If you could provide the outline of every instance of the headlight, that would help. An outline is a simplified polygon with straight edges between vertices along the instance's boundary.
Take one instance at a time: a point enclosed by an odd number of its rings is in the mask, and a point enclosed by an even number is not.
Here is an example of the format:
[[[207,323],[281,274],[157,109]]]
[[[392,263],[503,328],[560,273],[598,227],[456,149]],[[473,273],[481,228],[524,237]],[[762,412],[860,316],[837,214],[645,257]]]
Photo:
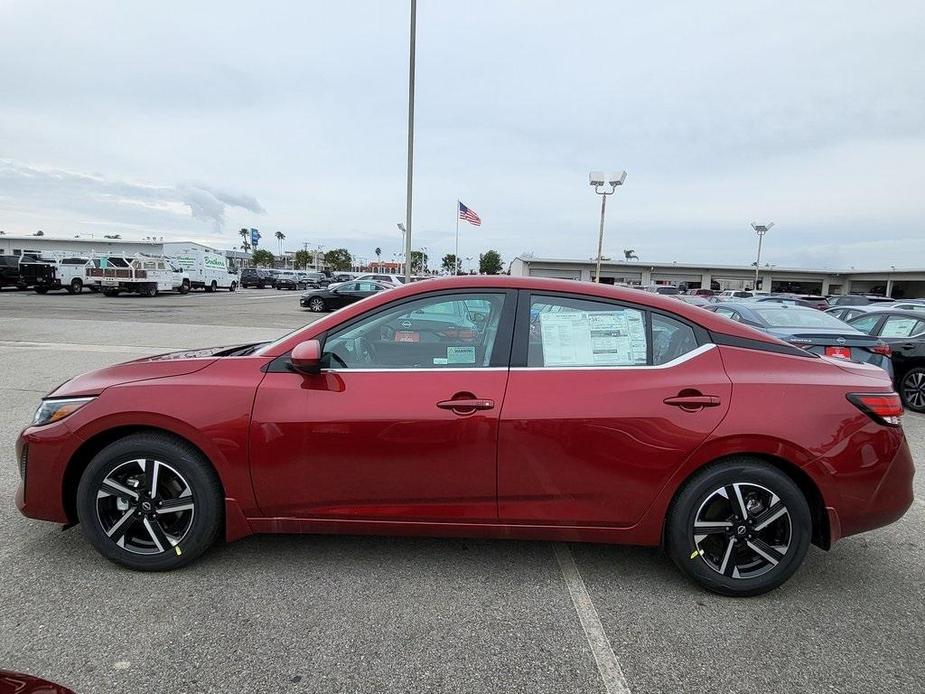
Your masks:
[[[60,420],[68,416],[82,407],[87,403],[94,399],[93,397],[77,398],[47,399],[42,401],[35,414],[32,425],[37,426],[46,425]]]

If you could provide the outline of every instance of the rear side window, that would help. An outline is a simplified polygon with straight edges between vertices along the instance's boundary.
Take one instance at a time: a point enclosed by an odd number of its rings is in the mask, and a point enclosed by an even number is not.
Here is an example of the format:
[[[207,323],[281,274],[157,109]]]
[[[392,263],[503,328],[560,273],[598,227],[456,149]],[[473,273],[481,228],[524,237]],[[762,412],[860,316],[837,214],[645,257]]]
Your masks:
[[[652,314],[652,346],[653,364],[657,365],[669,362],[695,349],[698,345],[693,329],[688,325],[675,319],[659,314]]]
[[[609,303],[564,297],[544,296],[533,296],[531,300],[527,367],[603,367],[647,365],[647,344],[645,315],[643,311]]]
[[[889,316],[884,323],[880,332],[880,336],[885,337],[907,337],[922,332],[923,325],[922,321],[912,317],[896,316]]]

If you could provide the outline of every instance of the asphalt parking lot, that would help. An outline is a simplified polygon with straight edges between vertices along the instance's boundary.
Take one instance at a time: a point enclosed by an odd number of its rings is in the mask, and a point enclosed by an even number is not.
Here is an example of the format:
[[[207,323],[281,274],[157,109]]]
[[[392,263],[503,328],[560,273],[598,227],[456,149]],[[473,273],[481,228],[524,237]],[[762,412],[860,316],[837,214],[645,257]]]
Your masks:
[[[812,548],[802,569],[780,589],[762,597],[736,600],[708,594],[684,580],[665,556],[650,548],[532,542],[330,536],[258,536],[217,548],[186,569],[168,574],[138,574],[117,567],[96,554],[77,529],[67,530],[21,517],[12,501],[18,478],[12,443],[45,392],[79,372],[161,351],[273,338],[316,317],[298,308],[297,293],[266,289],[213,294],[162,295],[154,299],[0,291],[0,546],[0,667],[42,675],[83,692],[648,692],[915,692],[925,687],[925,479],[916,477],[916,501],[903,519],[892,526],[842,541],[829,553]],[[916,461],[925,460],[925,416],[906,414],[905,426]]]

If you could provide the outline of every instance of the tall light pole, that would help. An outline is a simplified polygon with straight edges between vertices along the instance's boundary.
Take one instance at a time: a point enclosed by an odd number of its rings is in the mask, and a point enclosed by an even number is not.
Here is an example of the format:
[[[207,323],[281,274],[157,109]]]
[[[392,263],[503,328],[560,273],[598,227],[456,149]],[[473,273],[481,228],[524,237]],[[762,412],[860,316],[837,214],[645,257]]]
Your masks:
[[[414,118],[415,72],[416,9],[416,0],[411,0],[410,15],[409,68],[408,121],[408,130],[406,198],[406,212],[405,223],[406,227],[405,240],[405,281],[410,283],[411,277],[410,261],[412,250],[412,202]]]
[[[606,203],[607,196],[612,195],[619,186],[623,185],[627,174],[623,171],[616,172],[607,177],[607,183],[610,187],[609,191],[605,189],[605,177],[602,171],[592,171],[589,175],[589,183],[602,198],[598,248],[596,262],[596,271],[595,282],[600,283],[601,260]]]
[[[402,235],[402,253],[404,253],[407,249],[406,245],[407,241],[408,235],[405,225],[402,223],[397,223],[397,226],[400,231]]]
[[[758,283],[761,251],[763,237],[774,225],[773,221],[767,224],[759,224],[752,222],[751,226],[755,231],[758,237],[758,241],[757,254],[755,266],[755,274],[754,291],[757,291],[758,287]]]

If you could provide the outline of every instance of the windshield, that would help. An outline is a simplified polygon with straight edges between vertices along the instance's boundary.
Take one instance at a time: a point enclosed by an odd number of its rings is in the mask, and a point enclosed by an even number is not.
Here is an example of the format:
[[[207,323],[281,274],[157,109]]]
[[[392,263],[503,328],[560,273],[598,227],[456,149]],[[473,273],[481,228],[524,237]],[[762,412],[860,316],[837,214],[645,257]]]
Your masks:
[[[771,327],[792,327],[830,329],[842,329],[849,333],[853,330],[843,322],[835,317],[815,309],[786,308],[780,307],[769,308],[762,307],[751,309],[757,314]]]

